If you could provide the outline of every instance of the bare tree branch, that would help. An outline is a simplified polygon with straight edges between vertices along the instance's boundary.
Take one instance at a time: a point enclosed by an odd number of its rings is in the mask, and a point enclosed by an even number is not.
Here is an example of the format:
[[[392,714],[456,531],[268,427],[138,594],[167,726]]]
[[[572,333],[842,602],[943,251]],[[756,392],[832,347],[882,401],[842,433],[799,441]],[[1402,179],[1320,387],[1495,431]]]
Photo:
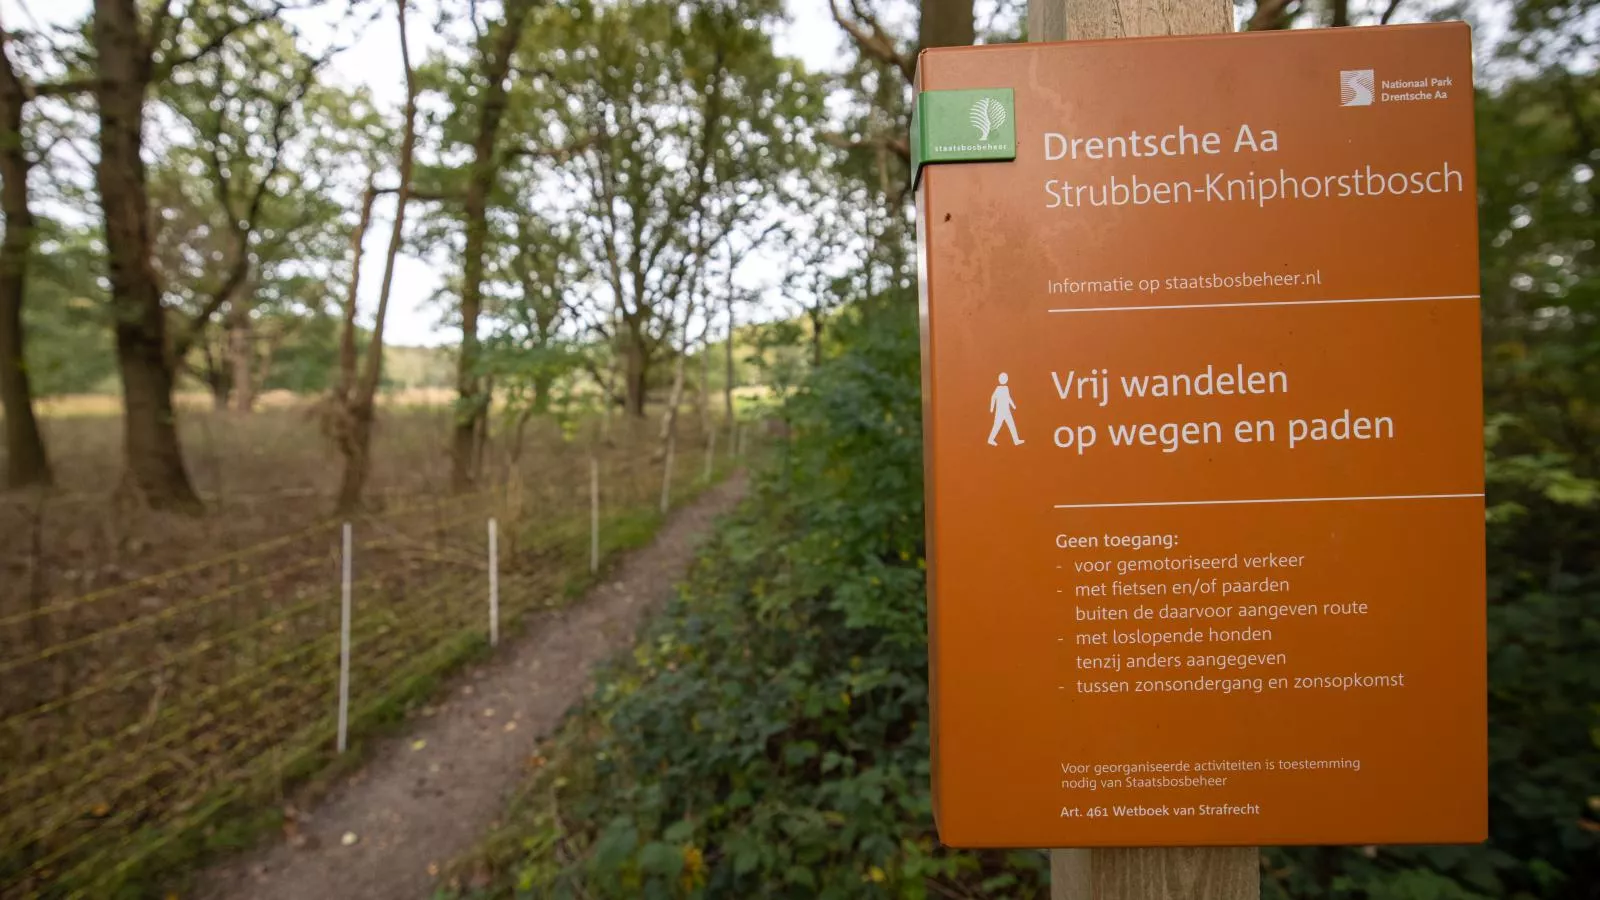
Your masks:
[[[1287,27],[1292,14],[1290,7],[1295,5],[1298,0],[1258,0],[1256,9],[1246,24],[1246,31],[1280,30]]]
[[[259,223],[261,210],[273,180],[282,168],[288,113],[308,92],[320,68],[327,63],[335,51],[331,50],[320,58],[308,61],[291,89],[274,101],[271,113],[269,162],[266,170],[253,187],[245,211],[241,214],[235,211],[231,175],[221,153],[224,112],[214,118],[215,127],[207,134],[209,146],[208,160],[214,181],[214,195],[225,216],[231,237],[233,258],[228,266],[222,283],[174,340],[173,354],[181,359],[214,317],[231,299],[249,275],[253,237]],[[223,64],[218,60],[218,84],[224,81]]]
[[[550,148],[516,149],[506,151],[507,158],[527,158],[548,160],[559,164],[570,161],[575,155],[591,148],[595,141],[591,138],[585,138],[561,146]]]
[[[831,146],[844,150],[867,149],[886,149],[894,153],[904,161],[910,161],[910,150],[908,140],[902,136],[886,135],[860,140],[855,140],[836,134],[825,134],[822,139]]]
[[[29,98],[71,96],[89,92],[95,88],[94,79],[82,78],[52,82],[40,83],[29,87]]]
[[[158,83],[165,80],[176,69],[202,60],[221,49],[232,37],[240,32],[274,19],[286,6],[282,3],[275,3],[264,11],[259,11],[236,22],[230,21],[227,26],[212,36],[197,49],[189,53],[170,59],[163,59],[152,68],[152,82]]]
[[[15,79],[23,101],[27,102],[39,97],[50,96],[62,96],[91,90],[94,85],[92,80],[78,79],[40,84],[34,84],[22,79],[19,74]],[[13,34],[0,22],[0,53],[6,52],[5,48],[13,42]],[[11,65],[8,56],[7,64],[15,72],[17,67]]]
[[[915,59],[898,51],[892,37],[875,17],[862,6],[859,0],[851,0],[851,16],[846,16],[839,6],[838,0],[829,0],[830,11],[835,21],[852,39],[863,53],[870,57],[893,66],[900,71],[908,83],[915,77]]]
[[[1555,86],[1563,109],[1571,120],[1574,135],[1575,151],[1578,158],[1587,159],[1592,158],[1595,147],[1595,139],[1589,122],[1584,112],[1580,93],[1575,86],[1570,72],[1564,72],[1556,81]]]

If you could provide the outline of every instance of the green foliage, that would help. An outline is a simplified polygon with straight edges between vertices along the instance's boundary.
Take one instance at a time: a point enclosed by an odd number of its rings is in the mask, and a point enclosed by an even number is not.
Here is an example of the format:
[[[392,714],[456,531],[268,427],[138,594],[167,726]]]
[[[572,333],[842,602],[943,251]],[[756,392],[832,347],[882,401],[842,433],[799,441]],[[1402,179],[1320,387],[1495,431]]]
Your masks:
[[[784,319],[754,327],[753,346],[745,361],[758,372],[759,381],[767,385],[780,400],[796,388],[804,377],[807,364],[807,354],[804,344],[804,328],[798,319]]]
[[[683,595],[555,742],[513,825],[492,848],[496,896],[924,897],[935,884],[993,898],[1036,894],[1043,880],[1039,855],[969,855],[938,850],[929,821],[919,419],[906,166],[894,142],[907,131],[909,87],[895,62],[865,52],[830,85],[777,53],[770,34],[785,5],[774,0],[539,4],[517,46],[485,229],[481,378],[493,387],[517,443],[531,414],[550,413],[568,427],[634,363],[639,388],[661,388],[707,310],[735,312],[735,381],[773,387],[788,433],[753,500],[714,542]],[[1600,221],[1595,204],[1600,78],[1594,71],[1595,0],[1529,0],[1506,8],[1507,41],[1485,50],[1478,114],[1490,580],[1491,841],[1486,847],[1270,850],[1264,894],[1299,900],[1600,899],[1600,617]],[[246,322],[258,387],[323,392],[336,366],[337,299],[345,293],[354,197],[370,176],[391,187],[394,136],[368,97],[327,84],[302,34],[270,17],[220,41],[223,26],[259,4],[184,3],[156,62],[194,57],[165,71],[150,93],[153,256],[178,335],[222,298],[187,362],[226,388],[230,333]],[[41,221],[25,306],[28,368],[41,395],[114,388],[103,243],[94,221],[91,109],[71,96],[31,103],[26,138],[41,156],[32,184]],[[447,46],[422,67],[424,132],[418,186],[410,244],[455,274],[471,148],[487,97],[478,62],[493,29],[441,28]],[[786,235],[783,298],[804,316],[755,326],[733,273],[767,233]],[[14,29],[8,47],[34,82],[93,77],[96,65],[82,28],[61,32],[59,52]],[[454,384],[449,351],[391,347],[384,374],[391,387]],[[1332,19],[1337,9],[1364,23],[1399,5],[1289,3],[1270,27]],[[725,345],[702,342],[687,377],[722,386]],[[899,3],[849,4],[900,27]],[[1015,21],[1001,2],[986,31],[1005,38]],[[441,13],[440,26],[478,11],[470,5]],[[1406,5],[1401,15],[1432,16],[1445,7]],[[438,296],[459,298],[459,277]]]
[[[1490,779],[1490,842],[1484,847],[1446,848],[1301,849],[1272,852],[1265,897],[1311,900],[1481,900],[1506,897],[1590,900],[1600,896],[1600,638],[1600,518],[1600,416],[1592,402],[1600,392],[1600,219],[1595,218],[1593,166],[1600,161],[1588,135],[1600,107],[1597,77],[1554,70],[1480,93],[1478,106],[1488,502]],[[1573,4],[1541,3],[1522,11],[1524,16],[1554,15]]]
[[[87,229],[70,229],[43,217],[36,222],[36,240],[24,316],[26,362],[35,394],[47,396],[102,390],[110,386],[115,370],[104,288],[97,276],[99,246],[97,234]]]
[[[267,390],[285,390],[304,395],[320,393],[328,389],[337,366],[337,339],[339,323],[335,317],[322,312],[302,317],[279,315],[263,310],[261,316],[272,329],[284,337],[272,353],[270,370],[262,387]],[[392,367],[395,363],[386,355],[386,367]],[[258,323],[257,331],[262,331],[262,324]]]
[[[915,344],[888,304],[873,304],[876,328],[849,330],[846,353],[822,366],[784,409],[793,438],[741,517],[727,526],[678,602],[629,661],[607,675],[593,703],[557,740],[510,833],[490,856],[499,896],[923,896],[930,879],[974,888],[989,875],[988,896],[1029,893],[1040,881],[1037,857],[978,857],[935,850],[928,821],[925,656]],[[1268,849],[1263,872],[1263,895],[1278,900],[1593,900],[1600,895],[1600,624],[1593,611],[1600,600],[1600,419],[1590,399],[1600,393],[1600,296],[1589,123],[1597,112],[1594,77],[1561,72],[1510,82],[1480,97],[1487,475],[1489,498],[1490,841],[1484,846]]]
[[[594,306],[590,328],[625,358],[630,399],[687,343],[688,322],[713,303],[713,287],[733,288],[733,277],[712,279],[714,264],[736,269],[758,224],[773,218],[785,176],[812,164],[810,127],[823,113],[823,84],[794,61],[775,54],[770,29],[782,7],[771,0],[725,0],[688,6],[654,0],[611,4],[576,3],[547,9],[532,28],[538,40],[523,42],[521,65],[538,74],[528,87],[540,100],[529,113],[536,133],[556,133],[570,149],[555,174],[570,214],[559,236],[573,247],[567,265],[535,265],[535,270],[565,289],[585,274]]]
[[[605,674],[588,708],[572,720],[548,752],[553,760],[532,783],[510,828],[492,845],[487,862],[498,872],[490,896],[612,897],[917,898],[937,896],[930,884],[961,885],[991,898],[1037,895],[1045,867],[1041,853],[971,855],[941,849],[934,838],[929,793],[920,415],[914,323],[904,314],[849,329],[850,351],[825,365],[783,409],[792,436],[760,479],[755,496],[710,545],[687,587],[626,660]]]
[[[517,210],[506,234],[492,244],[497,256],[487,266],[493,278],[485,285],[486,307],[498,327],[483,343],[477,369],[503,396],[508,415],[516,423],[525,423],[529,416],[555,411],[566,428],[583,414],[596,410],[600,398],[575,391],[574,379],[582,370],[599,370],[602,347],[578,339],[563,329],[567,315],[568,291],[580,273],[575,268],[576,247],[569,230],[542,222],[530,212],[536,201],[531,195],[517,198]]]

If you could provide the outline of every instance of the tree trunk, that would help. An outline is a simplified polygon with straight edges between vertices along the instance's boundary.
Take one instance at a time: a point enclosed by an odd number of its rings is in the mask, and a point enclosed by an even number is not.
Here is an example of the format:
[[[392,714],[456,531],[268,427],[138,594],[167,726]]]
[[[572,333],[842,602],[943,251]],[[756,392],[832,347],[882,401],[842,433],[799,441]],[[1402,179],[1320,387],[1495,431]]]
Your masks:
[[[350,398],[356,387],[358,358],[356,342],[356,327],[358,295],[366,232],[369,228],[378,191],[370,174],[367,186],[363,193],[361,209],[356,227],[351,234],[350,243],[352,267],[342,310],[337,376],[332,393],[335,408],[342,413],[347,409]]]
[[[213,411],[220,413],[227,412],[230,407],[231,394],[228,378],[219,371],[211,373],[207,380],[213,403]]]
[[[668,405],[663,417],[660,439],[664,447],[675,435],[678,416],[685,385],[685,368],[687,352],[687,334],[684,338],[684,346],[677,355],[674,364],[674,375],[668,401]]]
[[[553,375],[544,371],[535,373],[532,379],[532,395],[530,413],[545,414],[549,410],[553,380]]]
[[[374,412],[373,403],[363,403],[358,400],[348,409],[349,421],[346,426],[345,441],[342,447],[345,465],[341,479],[336,506],[337,513],[348,515],[359,509],[366,481],[370,473],[370,451]]]
[[[190,366],[189,371],[205,385],[212,399],[214,412],[224,412],[228,411],[232,390],[231,372],[228,367],[226,341],[226,334],[222,339],[225,345],[219,348],[209,339],[202,348],[203,358],[203,367],[197,368]]]
[[[735,322],[733,297],[730,290],[727,306],[728,329],[725,350],[725,365],[724,410],[728,427],[732,429],[734,420],[734,410],[733,393],[735,377],[734,338]]]
[[[492,417],[486,413],[478,418],[478,430],[474,437],[473,445],[474,449],[474,457],[472,461],[472,471],[477,474],[482,472],[490,449],[492,434]],[[492,376],[485,380],[483,387],[483,393],[485,397],[493,397],[495,389],[494,380]]]
[[[975,35],[973,0],[922,0],[918,37],[919,48],[926,49],[935,47],[962,46],[974,43]]]
[[[644,335],[638,333],[633,324],[629,322],[629,329],[624,335],[624,370],[625,412],[630,416],[641,417],[645,416],[645,404],[648,385],[648,364]]]
[[[276,358],[275,354],[284,338],[284,330],[280,329],[269,338],[259,344],[254,360],[254,367],[252,375],[254,394],[252,401],[258,399],[260,394],[266,390],[273,372],[273,364]],[[253,412],[253,408],[245,412]]]
[[[33,221],[29,200],[27,180],[31,164],[23,144],[22,125],[26,97],[21,81],[12,69],[9,58],[0,58],[0,161],[0,208],[5,218],[4,244],[0,246],[0,402],[5,414],[7,459],[6,486],[13,488],[51,485],[54,480],[32,403],[32,392],[24,357],[25,346],[22,316],[27,270],[33,246]]]
[[[811,346],[812,352],[812,364],[814,369],[820,367],[823,361],[823,341],[825,326],[825,315],[821,309],[813,309],[810,314],[812,326]]]
[[[13,233],[30,231],[31,226],[20,222],[7,213],[4,257],[0,259],[0,405],[5,412],[7,460],[6,485],[10,488],[52,485],[53,476],[32,404],[32,393],[24,359],[24,337],[21,313],[25,276],[24,263],[11,255],[17,251],[25,257],[32,249],[13,250]],[[31,243],[31,237],[19,237],[18,243]]]
[[[504,24],[483,49],[484,96],[482,110],[473,146],[474,155],[464,200],[465,250],[461,299],[462,335],[457,374],[458,398],[452,450],[452,487],[457,491],[469,490],[477,474],[474,460],[479,457],[478,436],[484,431],[480,423],[486,418],[491,398],[484,396],[477,365],[480,352],[478,321],[481,314],[485,251],[488,237],[487,207],[498,173],[496,143],[507,101],[507,79],[514,52],[532,4],[526,0],[507,0]]]
[[[233,391],[234,410],[242,414],[253,413],[257,387],[255,367],[255,344],[251,319],[246,310],[236,308],[230,319],[227,338],[229,361]]]
[[[672,475],[675,461],[677,421],[684,388],[686,359],[688,347],[686,323],[684,329],[683,344],[674,362],[674,376],[669,396],[667,409],[663,415],[662,427],[660,437],[663,466],[662,484],[660,498],[660,513],[665,516],[670,506]],[[685,313],[686,320],[692,315],[693,305]]]
[[[150,221],[144,164],[141,155],[144,102],[151,73],[151,52],[139,30],[140,14],[136,0],[96,0],[92,32],[98,64],[95,86],[100,128],[96,180],[103,210],[117,358],[124,391],[124,449],[129,483],[151,507],[196,512],[202,507],[185,468],[177,431],[173,401],[174,374],[167,350],[166,318],[160,289],[151,262]]]
[[[510,467],[514,470],[520,462],[524,443],[524,437],[527,424],[534,412],[533,407],[524,407],[518,412],[512,431],[508,453]]]
[[[697,413],[701,421],[703,429],[708,434],[714,431],[711,421],[709,385],[710,362],[709,323],[702,333],[700,358],[701,368],[699,379],[697,402]]]
[[[404,112],[405,122],[399,158],[399,182],[396,192],[396,209],[373,328],[362,372],[348,407],[349,430],[345,448],[345,466],[337,501],[339,512],[348,514],[358,509],[370,469],[370,450],[377,388],[381,377],[384,329],[397,258],[403,242],[405,213],[411,191],[416,130],[415,124],[418,89],[410,58],[406,26],[406,0],[396,0],[397,17],[407,93]],[[353,300],[349,310],[353,314]]]
[[[621,315],[614,309],[612,313],[612,347],[604,368],[595,372],[596,380],[600,383],[602,415],[599,438],[608,439],[611,431],[612,417],[617,396],[617,388],[620,378],[619,368],[621,353]]]

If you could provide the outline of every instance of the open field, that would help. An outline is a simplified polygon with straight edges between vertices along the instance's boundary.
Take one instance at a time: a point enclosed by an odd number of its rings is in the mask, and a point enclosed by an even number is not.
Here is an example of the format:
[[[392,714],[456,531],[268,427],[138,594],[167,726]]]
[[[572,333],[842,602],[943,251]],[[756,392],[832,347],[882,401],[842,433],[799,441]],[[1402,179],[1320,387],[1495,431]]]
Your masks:
[[[37,413],[46,420],[81,417],[112,417],[120,415],[122,408],[121,396],[108,393],[89,393],[37,398],[35,402]],[[434,387],[412,387],[403,389],[381,391],[377,398],[379,407],[391,410],[426,408],[447,408],[456,401],[455,389]],[[262,393],[255,400],[255,408],[262,411],[305,410],[306,398],[288,391],[276,390]],[[174,394],[174,402],[179,409],[189,413],[211,412],[214,406],[213,398],[205,392],[188,391]],[[733,392],[737,402],[744,404],[769,400],[774,394],[767,385],[751,384],[736,387]],[[501,408],[502,402],[497,402],[496,409]]]
[[[236,845],[289,786],[327,766],[334,746],[340,650],[341,522],[328,517],[340,467],[304,407],[284,406],[246,417],[186,409],[181,424],[192,473],[208,507],[203,518],[150,512],[118,500],[119,421],[111,416],[63,415],[45,421],[63,491],[0,497],[0,765],[0,896],[105,896],[125,886],[153,890],[151,875],[204,850]],[[458,496],[447,493],[449,408],[408,407],[380,412],[367,514],[352,521],[350,723],[356,738],[422,700],[438,674],[487,646],[487,522],[497,520],[499,605],[505,629],[530,611],[560,603],[590,576],[591,451],[599,483],[601,554],[645,539],[655,524],[664,475],[655,419],[579,429],[597,440],[567,441],[553,422],[529,422],[519,455],[500,442],[487,451],[480,491]],[[671,483],[675,501],[702,487],[708,464],[701,424],[692,415],[681,420]]]
[[[122,409],[122,398],[113,392],[63,395],[36,399],[37,413],[48,420],[89,416],[119,417]],[[420,407],[447,407],[455,401],[456,393],[453,389],[433,387],[416,387],[397,390],[381,391],[378,396],[379,407],[392,409]],[[255,408],[262,411],[306,409],[306,398],[288,391],[275,390],[262,393],[255,400]],[[180,410],[191,413],[212,411],[214,400],[207,392],[185,391],[174,394],[174,403]]]

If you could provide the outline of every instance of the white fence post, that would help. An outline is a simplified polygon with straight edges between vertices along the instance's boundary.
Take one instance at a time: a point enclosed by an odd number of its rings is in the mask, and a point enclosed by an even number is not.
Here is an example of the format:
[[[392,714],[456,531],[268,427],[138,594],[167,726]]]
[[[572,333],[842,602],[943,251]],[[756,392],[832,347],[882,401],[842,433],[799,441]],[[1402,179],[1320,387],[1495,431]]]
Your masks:
[[[499,638],[499,595],[497,521],[492,516],[488,521],[489,610],[489,634],[491,647],[497,647]]]
[[[347,749],[351,640],[352,596],[352,525],[347,521],[342,528],[341,623],[339,688],[337,724],[337,751],[342,754]]]
[[[591,539],[590,544],[590,570],[592,574],[598,571],[600,550],[599,533],[600,501],[600,475],[598,458],[591,455],[590,460]]]

